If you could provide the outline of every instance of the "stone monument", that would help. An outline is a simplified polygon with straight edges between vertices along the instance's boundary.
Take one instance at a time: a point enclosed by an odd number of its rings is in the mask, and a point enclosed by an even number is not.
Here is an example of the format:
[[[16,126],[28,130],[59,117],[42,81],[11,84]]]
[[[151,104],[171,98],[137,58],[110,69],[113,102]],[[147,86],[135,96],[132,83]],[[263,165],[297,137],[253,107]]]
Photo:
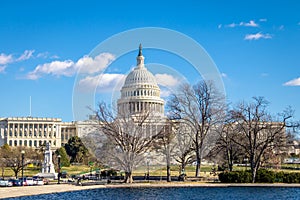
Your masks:
[[[44,155],[44,161],[42,167],[42,172],[37,174],[37,176],[48,178],[51,178],[56,179],[57,177],[57,173],[55,171],[53,162],[52,157],[51,143],[49,142],[47,142],[46,145],[46,147]]]
[[[42,173],[55,173],[54,165],[52,159],[51,143],[47,142],[49,143],[46,143],[46,149],[44,155],[44,161],[42,169]]]

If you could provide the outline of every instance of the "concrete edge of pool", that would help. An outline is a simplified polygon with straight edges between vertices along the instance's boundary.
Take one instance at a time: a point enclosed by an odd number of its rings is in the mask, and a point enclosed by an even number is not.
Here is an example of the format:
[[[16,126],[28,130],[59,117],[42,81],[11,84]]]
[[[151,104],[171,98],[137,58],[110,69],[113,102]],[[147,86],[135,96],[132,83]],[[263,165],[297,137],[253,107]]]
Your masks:
[[[7,198],[36,195],[56,193],[83,190],[87,190],[101,188],[129,188],[150,187],[300,187],[300,184],[286,184],[282,183],[266,184],[257,183],[253,184],[250,183],[246,184],[234,184],[212,183],[190,182],[182,182],[178,183],[178,182],[174,183],[174,182],[169,183],[165,182],[157,182],[159,183],[153,182],[155,183],[143,183],[121,184],[115,184],[93,185],[86,185],[80,186],[69,184],[56,184],[41,186],[35,186],[13,187],[4,187],[0,188],[0,198]]]

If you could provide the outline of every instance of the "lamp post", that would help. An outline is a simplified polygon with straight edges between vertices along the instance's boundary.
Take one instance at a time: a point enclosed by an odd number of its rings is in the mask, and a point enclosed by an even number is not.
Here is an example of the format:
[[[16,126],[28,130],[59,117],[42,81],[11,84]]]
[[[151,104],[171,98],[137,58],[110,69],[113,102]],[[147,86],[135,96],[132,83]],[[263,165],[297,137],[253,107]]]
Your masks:
[[[150,161],[150,155],[148,152],[147,157],[147,179],[149,183],[150,179],[150,168],[149,170],[150,165],[149,167]]]
[[[21,151],[22,159],[22,187],[24,184],[24,159],[25,151],[23,150]]]
[[[61,168],[61,159],[60,161],[61,157],[60,155],[57,156],[58,160],[58,183],[56,184],[60,184],[60,180],[61,172],[60,174]]]

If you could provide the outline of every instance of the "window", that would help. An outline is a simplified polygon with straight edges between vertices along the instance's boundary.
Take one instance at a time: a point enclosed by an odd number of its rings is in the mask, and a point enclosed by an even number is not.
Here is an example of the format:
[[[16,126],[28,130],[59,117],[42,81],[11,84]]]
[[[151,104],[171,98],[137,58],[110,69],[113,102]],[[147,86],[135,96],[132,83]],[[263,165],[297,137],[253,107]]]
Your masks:
[[[19,135],[21,138],[22,136],[22,132],[20,130]]]
[[[22,140],[19,140],[19,146],[22,146]]]
[[[32,142],[33,141],[29,140],[29,146],[32,147]]]
[[[14,141],[14,146],[17,146],[17,140]]]
[[[12,146],[12,140],[9,140],[9,146]]]
[[[27,146],[27,140],[24,141],[24,146]]]
[[[34,140],[34,146],[37,147],[37,142],[38,141]]]

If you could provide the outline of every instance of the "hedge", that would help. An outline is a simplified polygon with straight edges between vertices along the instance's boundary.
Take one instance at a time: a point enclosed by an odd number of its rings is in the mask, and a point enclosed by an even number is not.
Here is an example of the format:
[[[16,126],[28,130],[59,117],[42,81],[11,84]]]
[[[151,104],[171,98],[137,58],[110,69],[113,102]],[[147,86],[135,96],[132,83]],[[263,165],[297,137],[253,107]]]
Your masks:
[[[281,172],[276,172],[264,169],[260,169],[257,173],[255,182],[260,183],[300,183],[300,173],[296,173],[294,172],[290,173],[279,171]],[[225,183],[251,183],[252,181],[252,176],[251,171],[234,171],[230,172],[223,172],[219,174],[219,178],[220,182]]]

